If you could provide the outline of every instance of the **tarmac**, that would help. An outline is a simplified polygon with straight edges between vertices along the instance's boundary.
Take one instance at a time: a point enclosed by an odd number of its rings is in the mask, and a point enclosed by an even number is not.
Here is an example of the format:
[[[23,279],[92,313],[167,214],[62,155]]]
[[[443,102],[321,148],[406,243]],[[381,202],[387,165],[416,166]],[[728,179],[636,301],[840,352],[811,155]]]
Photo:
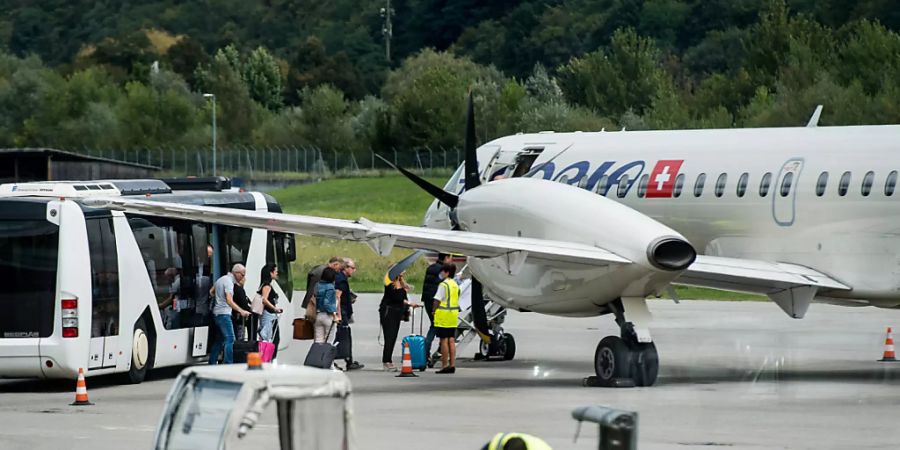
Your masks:
[[[574,319],[510,312],[505,328],[517,338],[517,355],[514,361],[473,361],[474,345],[462,350],[456,375],[439,375],[429,371],[416,378],[398,378],[382,371],[377,316],[378,295],[360,295],[353,327],[355,357],[367,367],[351,373],[357,442],[360,449],[478,449],[497,432],[526,432],[543,438],[556,449],[597,449],[598,428],[585,422],[575,443],[576,425],[570,412],[579,406],[600,405],[639,413],[639,449],[696,449],[716,447],[735,449],[794,449],[895,448],[899,446],[900,364],[877,363],[882,354],[885,328],[900,323],[899,311],[814,304],[804,320],[789,319],[775,304],[766,302],[650,301],[655,320],[651,329],[661,360],[660,378],[653,387],[616,389],[582,387],[583,377],[593,374],[592,361],[596,344],[606,335],[617,334],[611,317]],[[0,380],[0,449],[149,449],[165,397],[179,369],[160,369],[141,385],[120,385],[117,377],[87,378],[91,407],[68,407],[74,396],[74,381]],[[301,363],[310,343],[298,340],[278,357],[279,363]],[[401,326],[401,337],[410,331],[407,323]],[[400,364],[399,345],[394,363]]]

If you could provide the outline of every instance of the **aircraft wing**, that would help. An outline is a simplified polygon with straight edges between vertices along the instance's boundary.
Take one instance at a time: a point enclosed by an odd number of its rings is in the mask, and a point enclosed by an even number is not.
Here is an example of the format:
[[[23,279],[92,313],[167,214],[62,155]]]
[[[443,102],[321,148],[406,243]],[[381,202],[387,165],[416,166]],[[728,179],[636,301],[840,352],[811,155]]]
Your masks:
[[[803,317],[810,302],[818,292],[828,290],[848,291],[850,287],[828,276],[807,267],[785,263],[777,263],[755,260],[712,256],[698,255],[694,263],[679,276],[673,283],[742,292],[746,292],[766,295],[775,302],[789,315],[796,318]]]
[[[364,242],[382,256],[388,255],[394,246],[413,249],[427,249],[482,258],[501,258],[512,274],[527,258],[550,262],[573,263],[603,266],[614,264],[631,264],[630,260],[598,247],[575,243],[481,233],[432,229],[428,228],[377,223],[365,219],[349,220],[225,208],[122,198],[95,198],[84,201],[87,206],[106,208],[138,214],[199,221],[217,224],[266,229],[281,232]]]

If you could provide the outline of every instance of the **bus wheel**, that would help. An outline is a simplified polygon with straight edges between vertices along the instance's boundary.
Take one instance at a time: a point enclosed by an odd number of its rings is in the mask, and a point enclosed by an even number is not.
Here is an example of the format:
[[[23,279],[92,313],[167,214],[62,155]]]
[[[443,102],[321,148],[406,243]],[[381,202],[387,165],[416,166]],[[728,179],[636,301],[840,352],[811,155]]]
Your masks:
[[[153,345],[151,336],[149,335],[143,317],[136,322],[133,335],[132,348],[132,357],[131,366],[128,373],[129,379],[131,383],[136,384],[141,383],[153,365]]]

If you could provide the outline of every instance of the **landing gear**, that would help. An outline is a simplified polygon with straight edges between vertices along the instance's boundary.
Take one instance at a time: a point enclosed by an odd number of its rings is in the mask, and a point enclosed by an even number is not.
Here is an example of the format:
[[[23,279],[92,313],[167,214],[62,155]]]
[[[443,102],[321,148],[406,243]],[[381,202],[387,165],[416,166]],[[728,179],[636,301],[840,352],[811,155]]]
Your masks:
[[[650,316],[644,298],[629,298],[613,301],[610,306],[621,329],[621,336],[607,336],[600,341],[594,354],[594,365],[596,376],[585,379],[585,385],[595,385],[611,387],[652,386],[658,377],[659,359],[655,345],[651,340],[646,326]],[[631,321],[625,321],[625,309],[628,309]]]
[[[508,333],[504,333],[500,330],[500,334],[489,342],[481,340],[479,344],[479,352],[474,355],[474,360],[504,360],[508,361],[514,359],[516,352],[516,344],[514,336]]]

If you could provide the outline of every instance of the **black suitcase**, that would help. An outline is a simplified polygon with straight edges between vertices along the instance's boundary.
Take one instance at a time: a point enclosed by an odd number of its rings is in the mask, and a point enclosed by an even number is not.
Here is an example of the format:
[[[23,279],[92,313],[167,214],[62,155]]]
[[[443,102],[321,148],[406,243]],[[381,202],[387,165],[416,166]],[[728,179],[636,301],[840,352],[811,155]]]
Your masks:
[[[247,361],[247,354],[253,352],[259,352],[258,340],[254,339],[250,340],[247,335],[250,334],[245,330],[243,340],[235,340],[233,347],[233,362],[237,364],[246,363]],[[242,326],[246,328],[246,319],[242,317]]]
[[[307,366],[325,369],[331,369],[337,352],[337,342],[333,343],[329,343],[313,343],[304,361],[304,365]],[[331,327],[326,335],[326,337],[331,334]],[[334,324],[332,324],[333,329]]]
[[[237,364],[243,363],[247,363],[247,354],[253,352],[259,352],[258,345],[258,341],[255,340],[251,341],[235,341],[233,348],[233,362]]]
[[[335,339],[337,348],[335,358],[338,359],[346,359],[351,357],[352,341],[351,327],[344,325],[338,325]]]

